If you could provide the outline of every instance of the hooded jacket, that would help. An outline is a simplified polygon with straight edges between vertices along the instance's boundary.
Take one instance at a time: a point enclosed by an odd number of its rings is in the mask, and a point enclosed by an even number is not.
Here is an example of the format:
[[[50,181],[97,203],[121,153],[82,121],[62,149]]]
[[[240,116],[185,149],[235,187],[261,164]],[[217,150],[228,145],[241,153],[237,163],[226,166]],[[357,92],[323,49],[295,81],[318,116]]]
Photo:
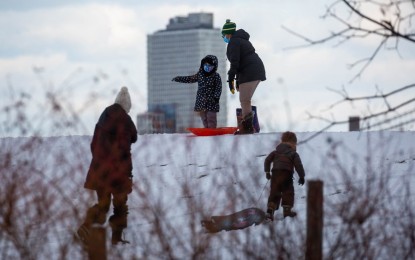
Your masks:
[[[198,83],[198,88],[194,107],[194,111],[204,111],[219,112],[220,107],[219,102],[222,91],[222,81],[218,72],[217,74],[218,61],[217,57],[213,55],[208,55],[201,60],[199,69],[197,73],[191,76],[179,76],[172,79],[177,82],[184,83]],[[211,72],[205,72],[203,69],[203,65],[207,62],[215,67],[213,69]]]
[[[265,70],[263,62],[255,51],[255,49],[249,40],[250,36],[247,32],[242,29],[239,29],[233,34],[227,47],[227,51],[226,55],[230,63],[230,68],[228,72],[228,79],[234,79],[235,75],[238,80],[239,84],[258,80],[262,81],[266,80]]]
[[[294,167],[300,178],[305,178],[305,172],[299,155],[291,145],[283,142],[278,145],[275,150],[270,153],[266,158],[264,164],[264,172],[270,172],[271,164],[273,165],[272,170],[274,172],[278,170],[284,170],[289,172],[294,173]]]
[[[120,104],[115,103],[104,110],[99,119],[95,127],[93,138],[91,145],[92,158],[90,166],[84,186],[88,189],[105,191],[113,193],[131,193],[132,183],[131,179],[132,175],[131,144],[137,142],[137,130],[131,118]]]

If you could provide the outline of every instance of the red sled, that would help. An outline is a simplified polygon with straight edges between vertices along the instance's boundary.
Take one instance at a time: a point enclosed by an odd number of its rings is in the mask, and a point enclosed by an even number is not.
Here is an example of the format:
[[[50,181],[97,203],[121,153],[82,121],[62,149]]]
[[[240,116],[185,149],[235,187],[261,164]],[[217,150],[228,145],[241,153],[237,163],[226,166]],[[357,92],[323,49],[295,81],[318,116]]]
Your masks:
[[[238,127],[221,127],[217,128],[187,128],[187,130],[198,136],[212,136],[229,134],[233,134],[236,132],[237,128]]]

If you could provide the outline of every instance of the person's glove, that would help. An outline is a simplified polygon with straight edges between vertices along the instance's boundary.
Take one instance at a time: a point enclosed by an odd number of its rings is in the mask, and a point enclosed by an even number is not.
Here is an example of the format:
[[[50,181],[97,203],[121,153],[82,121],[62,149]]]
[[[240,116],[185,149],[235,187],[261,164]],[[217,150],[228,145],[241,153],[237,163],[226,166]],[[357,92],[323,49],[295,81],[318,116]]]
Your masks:
[[[229,88],[232,94],[236,93],[235,92],[234,83],[234,79],[228,79],[228,82]]]
[[[303,184],[304,186],[305,181],[304,177],[300,177],[298,181],[298,184],[302,186]]]
[[[240,80],[236,79],[236,89],[239,93],[239,81]]]
[[[271,175],[270,172],[266,172],[266,179],[270,180],[271,179]]]

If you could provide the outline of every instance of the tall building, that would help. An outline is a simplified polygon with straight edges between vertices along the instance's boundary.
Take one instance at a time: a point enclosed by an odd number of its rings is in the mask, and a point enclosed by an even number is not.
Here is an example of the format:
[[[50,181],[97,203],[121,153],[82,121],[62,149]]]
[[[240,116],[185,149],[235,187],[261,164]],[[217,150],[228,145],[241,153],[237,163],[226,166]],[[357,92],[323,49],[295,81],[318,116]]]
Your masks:
[[[147,36],[147,58],[148,80],[148,113],[163,113],[165,122],[164,126],[165,132],[185,132],[187,127],[203,127],[199,115],[194,112],[194,106],[198,83],[188,84],[172,82],[172,78],[176,76],[189,76],[194,74],[198,71],[201,59],[210,54],[217,56],[219,64],[217,72],[222,76],[222,93],[220,101],[220,111],[217,116],[218,122],[217,126],[227,126],[227,120],[226,45],[221,38],[220,28],[213,28],[213,13],[190,13],[188,16],[171,18],[165,29],[156,32]]]

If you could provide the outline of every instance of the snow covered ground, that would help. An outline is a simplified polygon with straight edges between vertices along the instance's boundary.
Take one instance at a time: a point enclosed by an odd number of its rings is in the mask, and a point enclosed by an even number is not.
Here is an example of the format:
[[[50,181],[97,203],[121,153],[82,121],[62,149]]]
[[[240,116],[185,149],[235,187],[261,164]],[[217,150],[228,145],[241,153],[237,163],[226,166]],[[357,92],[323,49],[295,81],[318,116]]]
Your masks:
[[[306,228],[306,203],[307,185],[302,186],[295,185],[296,196],[294,210],[298,211],[298,217],[247,228],[243,230],[206,234],[199,221],[210,216],[228,214],[250,207],[266,208],[269,187],[263,171],[264,158],[278,143],[280,132],[241,136],[196,137],[189,134],[169,134],[141,135],[132,147],[133,160],[134,189],[128,200],[130,212],[125,237],[132,244],[112,246],[107,242],[108,259],[187,259],[191,258],[210,259],[248,259],[269,258],[296,259],[304,257]],[[335,133],[328,132],[298,146],[297,150],[301,157],[306,171],[306,180],[318,179],[324,181],[324,258],[335,258],[403,259],[414,258],[415,202],[415,155],[415,132],[357,132]],[[87,208],[95,202],[95,194],[82,188],[91,157],[89,149],[90,136],[68,136],[41,138],[0,138],[1,185],[0,254],[1,259],[14,256],[36,259],[53,258],[79,258],[85,255],[80,246],[73,242],[72,233],[82,221]],[[300,142],[315,133],[297,133]],[[283,214],[277,211],[277,218]],[[111,237],[108,227],[107,236]]]

